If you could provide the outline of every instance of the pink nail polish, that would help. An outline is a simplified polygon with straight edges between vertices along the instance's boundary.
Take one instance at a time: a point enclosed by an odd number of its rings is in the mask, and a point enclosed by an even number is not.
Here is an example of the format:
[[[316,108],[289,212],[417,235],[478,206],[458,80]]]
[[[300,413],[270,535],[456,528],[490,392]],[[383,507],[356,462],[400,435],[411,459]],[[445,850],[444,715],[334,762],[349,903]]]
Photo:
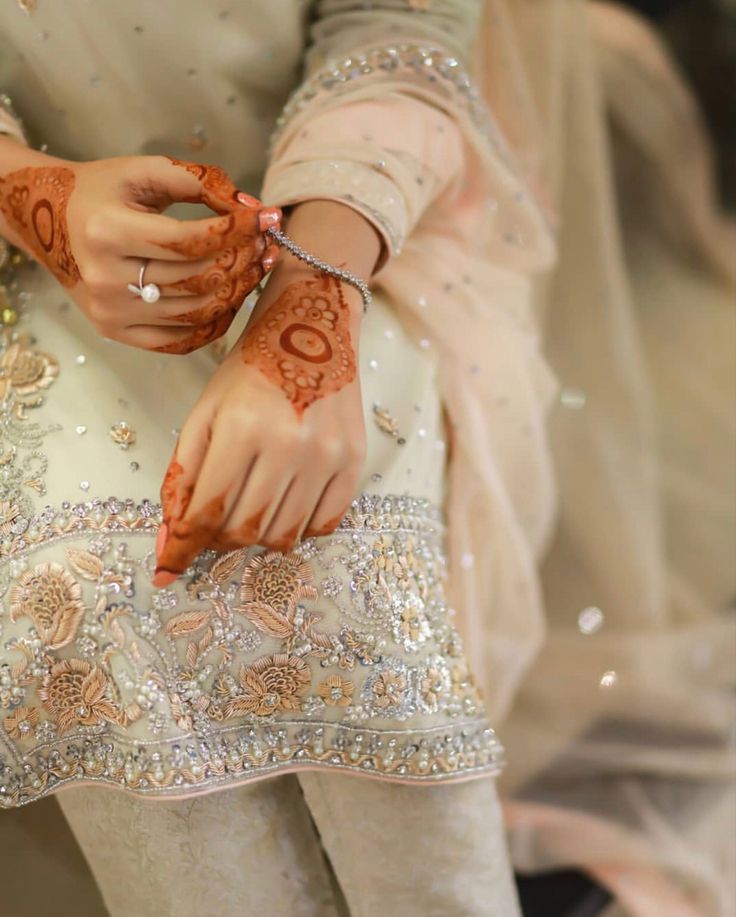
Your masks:
[[[260,206],[260,202],[255,198],[248,194],[244,192],[238,192],[236,199],[241,203],[247,206],[254,207]]]
[[[174,583],[178,577],[178,574],[172,572],[161,568],[157,568],[154,574],[152,581],[153,585],[157,588],[164,588]]]
[[[261,262],[263,267],[266,272],[269,272],[273,267],[275,262],[275,258],[271,256],[265,256]]]
[[[274,226],[280,221],[280,213],[273,211],[264,211],[259,214],[259,226],[262,231]]]

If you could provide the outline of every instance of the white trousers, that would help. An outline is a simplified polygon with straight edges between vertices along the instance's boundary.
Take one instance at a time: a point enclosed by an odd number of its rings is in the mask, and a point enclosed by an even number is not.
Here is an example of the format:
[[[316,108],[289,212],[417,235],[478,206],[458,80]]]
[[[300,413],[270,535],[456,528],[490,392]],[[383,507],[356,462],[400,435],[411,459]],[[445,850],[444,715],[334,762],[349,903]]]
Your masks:
[[[182,800],[152,801],[101,787],[77,787],[60,792],[58,801],[91,867],[111,917],[318,917],[519,917],[520,913],[509,864],[494,780],[489,778],[454,784],[415,787],[334,774],[304,772]]]

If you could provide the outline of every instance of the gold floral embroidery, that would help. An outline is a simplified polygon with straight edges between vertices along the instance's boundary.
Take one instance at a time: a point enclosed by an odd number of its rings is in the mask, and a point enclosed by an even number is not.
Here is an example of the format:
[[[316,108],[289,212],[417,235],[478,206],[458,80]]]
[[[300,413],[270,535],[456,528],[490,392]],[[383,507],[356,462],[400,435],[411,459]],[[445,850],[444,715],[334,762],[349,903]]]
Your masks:
[[[39,711],[35,708],[22,706],[15,709],[12,714],[4,718],[4,727],[9,737],[15,739],[25,738],[33,729],[38,722],[39,718]]]
[[[14,622],[23,615],[31,617],[40,637],[49,650],[56,650],[70,643],[75,637],[84,609],[80,584],[59,563],[43,563],[24,573],[12,589],[10,595],[10,620]]]
[[[124,421],[120,421],[110,427],[109,434],[113,442],[121,447],[121,449],[127,449],[136,442],[137,438],[136,431],[132,428]]]
[[[63,734],[77,725],[96,725],[102,722],[120,723],[123,719],[123,713],[118,706],[105,697],[109,687],[109,680],[100,667],[78,659],[64,659],[51,667],[38,691],[39,696],[47,710],[56,716],[59,733]]]
[[[342,679],[339,675],[331,675],[323,682],[318,687],[318,693],[329,706],[346,706],[350,704],[352,700],[354,689],[354,685],[351,681]]]
[[[162,795],[223,785],[232,779],[252,779],[285,767],[332,767],[414,781],[432,781],[462,774],[498,772],[503,754],[478,705],[442,595],[441,523],[435,510],[415,498],[362,495],[330,538],[308,540],[288,555],[242,550],[215,557],[205,551],[184,582],[153,592],[148,584],[151,540],[160,521],[160,508],[147,500],[97,499],[28,513],[21,501],[0,493],[7,504],[0,509],[11,530],[0,543],[8,546],[14,587],[0,650],[0,808],[27,803],[78,777],[125,786],[143,794]],[[51,564],[25,567],[34,550],[68,538],[63,568]],[[75,630],[61,660],[51,647],[64,640],[64,627]],[[69,624],[78,600],[75,582],[81,589],[85,612],[76,624]],[[417,638],[417,616],[429,630]],[[454,689],[449,674],[457,661]],[[124,728],[140,719],[135,733]]]
[[[8,346],[0,361],[0,397],[4,397],[8,390],[12,389],[20,395],[30,395],[51,385],[59,372],[59,365],[55,358],[47,354],[22,345],[18,340]]]
[[[445,689],[445,677],[443,672],[438,666],[429,666],[423,675],[420,680],[420,694],[423,701],[428,707],[435,708],[439,702]]]
[[[16,522],[21,515],[21,511],[17,504],[5,500],[0,503],[0,534],[7,535],[11,533]]]
[[[415,643],[425,639],[429,634],[429,630],[426,617],[423,612],[421,604],[418,599],[415,603],[405,603],[399,613],[399,623],[398,628],[401,635],[407,642]]]
[[[275,552],[269,552],[251,557],[243,574],[242,587],[240,592],[241,610],[248,615],[258,608],[267,609],[285,620],[292,611],[300,598],[315,599],[318,593],[313,585],[314,574],[309,564],[299,555],[293,552],[286,554]],[[253,622],[258,623],[257,613]]]
[[[372,688],[374,705],[379,709],[384,710],[401,706],[403,702],[407,687],[406,677],[403,673],[389,672],[381,673],[375,681]]]
[[[230,717],[237,714],[254,713],[260,716],[272,714],[278,710],[297,710],[300,704],[299,698],[305,694],[311,682],[311,669],[303,660],[296,656],[285,654],[276,654],[259,658],[252,665],[240,667],[239,681],[244,693],[226,703],[225,716]]]
[[[373,409],[374,421],[379,430],[395,438],[399,436],[399,425],[398,421],[389,411],[378,404],[374,404]]]

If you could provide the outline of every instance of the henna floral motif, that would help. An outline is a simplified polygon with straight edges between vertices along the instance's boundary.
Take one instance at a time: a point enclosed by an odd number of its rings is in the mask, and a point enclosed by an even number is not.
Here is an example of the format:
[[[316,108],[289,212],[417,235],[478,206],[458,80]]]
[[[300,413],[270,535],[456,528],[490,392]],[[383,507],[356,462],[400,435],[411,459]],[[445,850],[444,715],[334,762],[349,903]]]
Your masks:
[[[280,387],[292,404],[299,417],[315,401],[338,391],[355,378],[356,362],[349,327],[349,310],[338,281],[326,275],[319,275],[313,280],[299,281],[289,285],[283,293],[269,308],[252,329],[247,332],[242,347],[242,355],[245,362],[256,367],[272,382]]]
[[[0,209],[13,229],[27,244],[36,258],[50,270],[63,286],[70,288],[75,286],[82,277],[71,250],[67,221],[67,207],[75,185],[74,171],[65,167],[28,167],[8,174],[0,179]]]

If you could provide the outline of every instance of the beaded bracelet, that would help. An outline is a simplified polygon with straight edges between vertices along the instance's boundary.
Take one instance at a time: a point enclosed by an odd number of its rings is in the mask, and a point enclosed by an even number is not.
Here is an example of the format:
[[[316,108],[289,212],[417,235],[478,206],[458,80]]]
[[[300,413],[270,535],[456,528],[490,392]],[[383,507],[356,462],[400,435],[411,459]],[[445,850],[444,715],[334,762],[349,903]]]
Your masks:
[[[322,272],[354,287],[360,293],[363,303],[364,315],[372,300],[371,292],[366,282],[351,272],[331,265],[306,251],[280,229],[270,228],[266,232],[270,234],[279,245],[291,253],[296,258]]]

